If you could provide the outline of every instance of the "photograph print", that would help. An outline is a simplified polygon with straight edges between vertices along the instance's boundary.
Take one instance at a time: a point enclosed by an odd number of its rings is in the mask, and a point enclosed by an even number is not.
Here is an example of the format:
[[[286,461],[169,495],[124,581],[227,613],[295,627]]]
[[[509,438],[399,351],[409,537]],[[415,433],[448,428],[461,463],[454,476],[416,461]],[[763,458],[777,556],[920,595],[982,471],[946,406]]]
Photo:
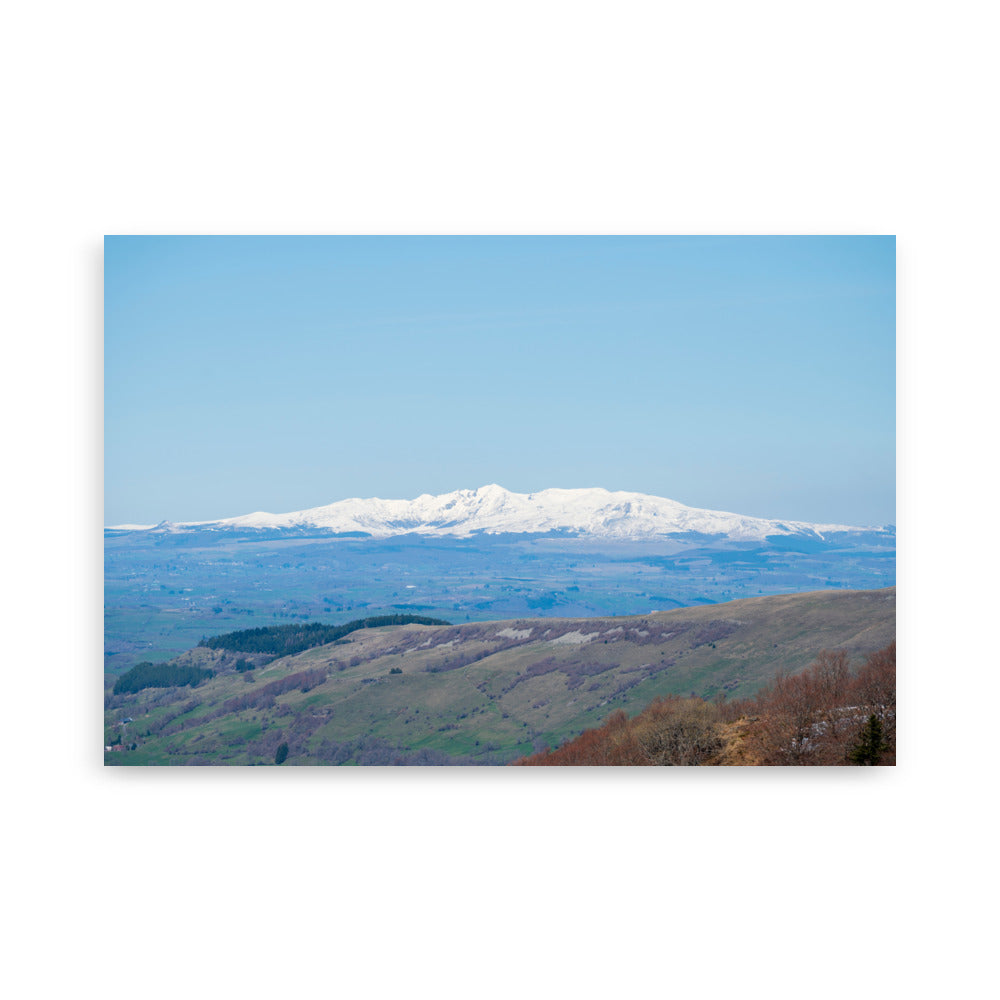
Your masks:
[[[258,236],[119,236],[105,237],[104,762],[113,766],[890,766],[895,764],[896,256],[893,236]]]

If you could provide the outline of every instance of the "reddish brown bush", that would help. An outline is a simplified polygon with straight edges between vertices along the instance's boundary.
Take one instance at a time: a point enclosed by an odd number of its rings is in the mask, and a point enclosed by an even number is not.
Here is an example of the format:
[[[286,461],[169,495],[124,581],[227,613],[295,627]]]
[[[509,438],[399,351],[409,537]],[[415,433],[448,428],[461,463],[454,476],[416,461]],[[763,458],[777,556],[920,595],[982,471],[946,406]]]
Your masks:
[[[631,721],[621,708],[613,712],[601,727],[587,731],[553,751],[544,751],[514,762],[521,765],[631,765],[689,766],[711,764],[848,765],[872,715],[877,718],[885,748],[878,763],[895,764],[895,642],[868,657],[856,675],[851,674],[848,655],[843,651],[822,651],[808,669],[796,675],[779,674],[771,685],[754,698],[741,701],[709,703],[697,698],[658,698]]]

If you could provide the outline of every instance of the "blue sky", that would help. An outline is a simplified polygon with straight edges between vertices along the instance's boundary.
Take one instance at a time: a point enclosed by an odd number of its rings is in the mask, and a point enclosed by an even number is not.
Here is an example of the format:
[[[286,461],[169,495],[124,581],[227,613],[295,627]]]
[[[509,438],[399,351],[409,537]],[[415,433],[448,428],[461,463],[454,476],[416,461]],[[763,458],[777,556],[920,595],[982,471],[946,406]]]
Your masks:
[[[550,487],[600,486],[666,496],[687,504],[756,515],[857,524],[895,523],[895,240],[891,237],[202,237],[108,237],[105,241],[105,523],[216,519],[260,509],[283,513],[353,496],[410,497],[493,483],[522,493]]]

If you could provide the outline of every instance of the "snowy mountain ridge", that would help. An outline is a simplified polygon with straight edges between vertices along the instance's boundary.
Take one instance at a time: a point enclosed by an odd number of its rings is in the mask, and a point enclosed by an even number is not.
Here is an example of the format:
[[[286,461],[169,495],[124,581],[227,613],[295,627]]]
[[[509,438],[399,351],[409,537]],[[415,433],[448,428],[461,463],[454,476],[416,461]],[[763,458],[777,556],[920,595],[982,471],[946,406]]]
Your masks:
[[[515,493],[493,484],[472,490],[460,490],[437,496],[424,494],[412,500],[348,499],[315,508],[282,514],[258,512],[214,521],[113,526],[120,531],[255,530],[283,531],[324,530],[333,534],[360,533],[379,538],[412,533],[431,536],[469,537],[480,534],[563,533],[618,540],[645,539],[691,532],[709,535],[725,535],[734,540],[751,541],[777,535],[811,536],[822,540],[829,533],[869,531],[874,529],[841,525],[758,518],[727,512],[689,507],[669,499],[633,492],[611,491],[601,488],[565,489],[553,488],[530,494]]]

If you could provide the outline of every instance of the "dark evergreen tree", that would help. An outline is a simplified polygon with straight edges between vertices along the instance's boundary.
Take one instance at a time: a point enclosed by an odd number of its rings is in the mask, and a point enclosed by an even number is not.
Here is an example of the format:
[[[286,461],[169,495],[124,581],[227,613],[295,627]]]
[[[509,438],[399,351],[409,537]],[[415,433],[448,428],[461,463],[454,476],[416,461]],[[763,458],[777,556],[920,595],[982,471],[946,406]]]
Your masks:
[[[289,749],[287,743],[281,743],[276,750],[274,761],[276,765],[282,764],[287,758]]]
[[[866,766],[873,766],[878,764],[882,756],[889,748],[883,737],[883,727],[880,719],[873,713],[869,717],[862,730],[856,743],[848,750],[847,757],[851,764]]]

